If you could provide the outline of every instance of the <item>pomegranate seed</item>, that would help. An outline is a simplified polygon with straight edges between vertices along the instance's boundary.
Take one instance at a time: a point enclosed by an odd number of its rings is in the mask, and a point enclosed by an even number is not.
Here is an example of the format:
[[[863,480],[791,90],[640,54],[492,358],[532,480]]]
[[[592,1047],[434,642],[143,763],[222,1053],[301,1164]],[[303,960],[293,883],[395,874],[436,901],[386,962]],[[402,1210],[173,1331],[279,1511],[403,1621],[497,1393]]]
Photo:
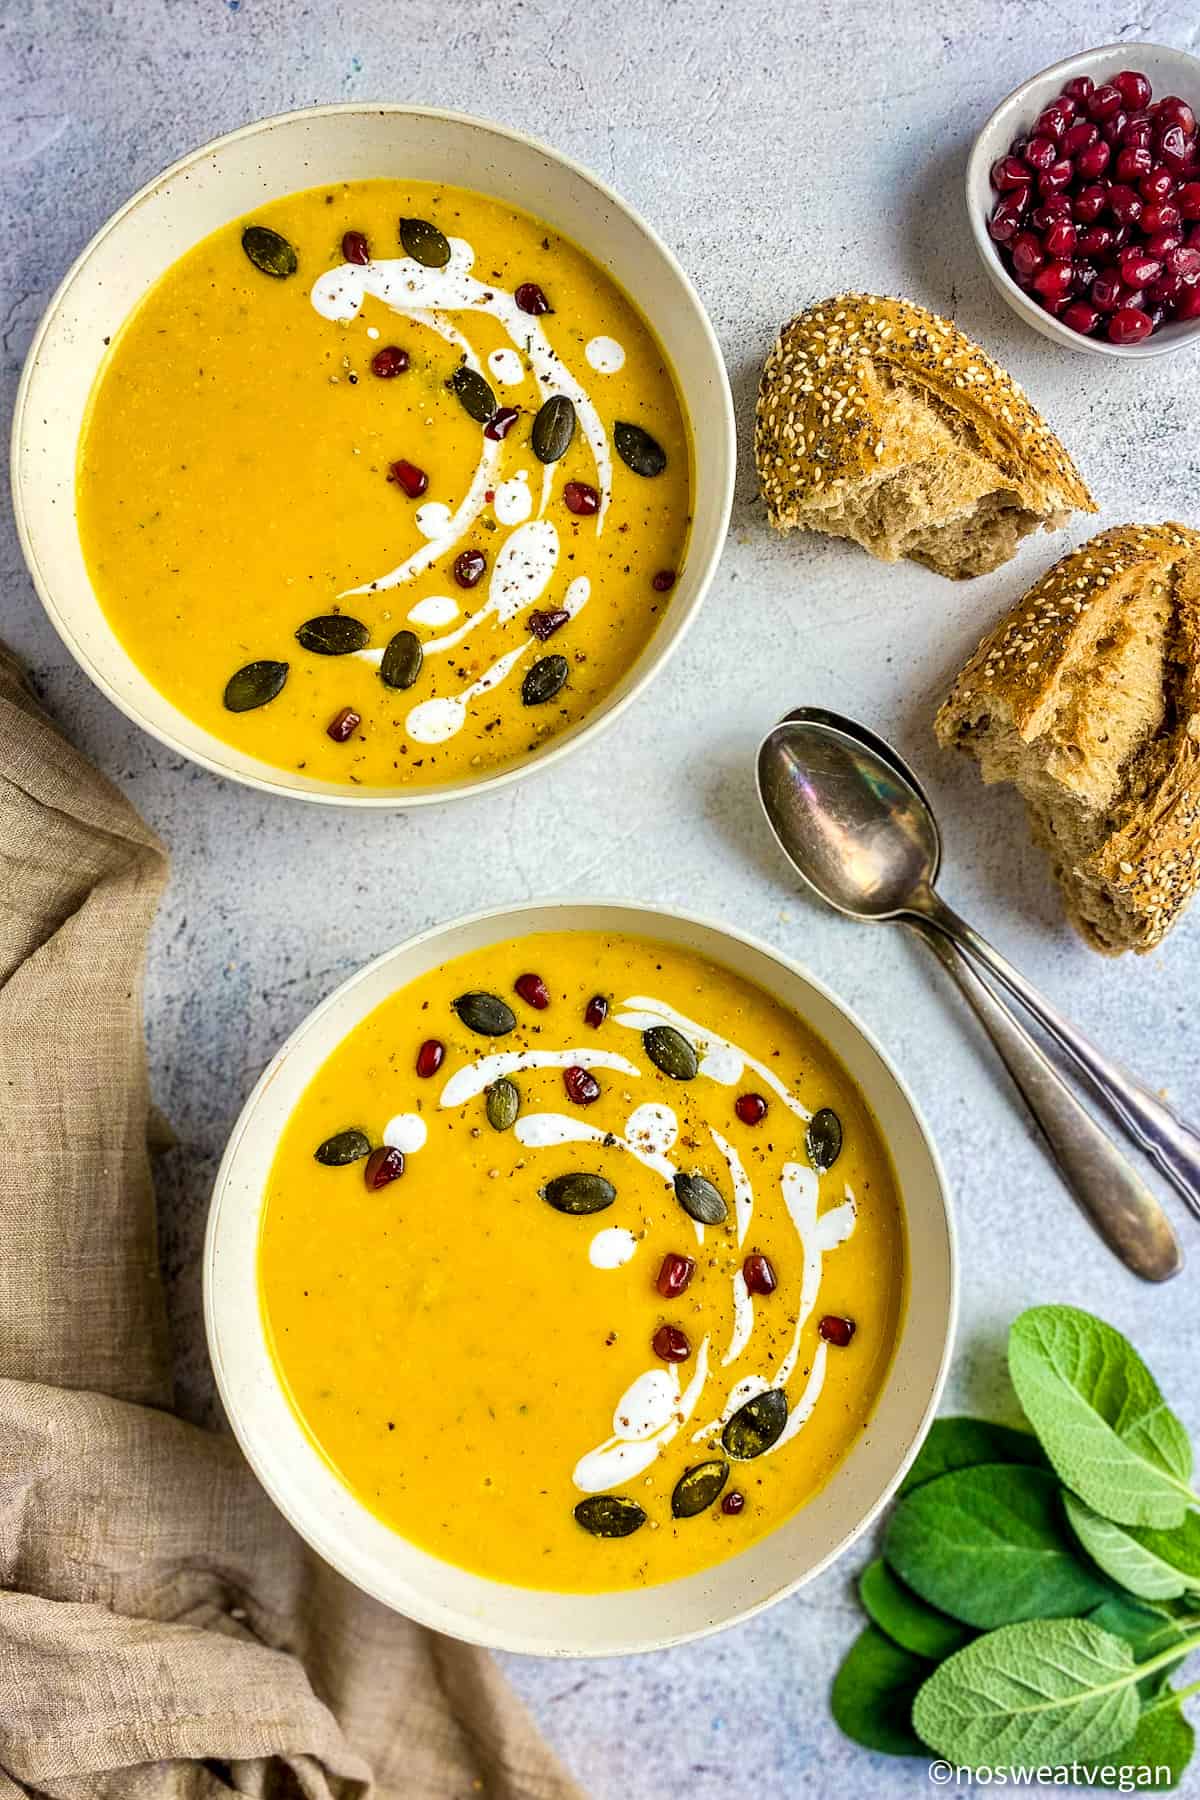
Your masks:
[[[1047,264],[1034,278],[1033,285],[1036,292],[1050,300],[1058,299],[1069,292],[1073,284],[1073,272],[1071,262],[1059,261]]]
[[[745,1504],[745,1498],[740,1490],[731,1490],[723,1496],[720,1504],[722,1513],[728,1516],[736,1516],[744,1510]]]
[[[391,345],[380,348],[371,359],[370,367],[373,374],[382,379],[391,379],[405,372],[409,367],[410,360],[408,352],[399,346]]]
[[[1073,266],[1073,291],[1085,294],[1089,291],[1098,273],[1096,266],[1092,263],[1085,260],[1077,259]]]
[[[532,316],[539,316],[553,311],[543,289],[535,282],[524,282],[517,287],[514,294],[515,301],[520,310]]]
[[[547,1009],[550,1004],[550,995],[545,982],[537,973],[523,973],[514,984],[514,990],[527,1004],[539,1011]]]
[[[1006,191],[1027,186],[1033,181],[1033,174],[1029,167],[1019,157],[1008,155],[997,160],[992,166],[991,175],[992,185],[999,191]]]
[[[1112,247],[1114,234],[1109,227],[1102,225],[1092,225],[1078,235],[1077,247],[1087,255],[1105,255]]]
[[[1126,223],[1113,226],[1113,246],[1114,252],[1120,250],[1130,238],[1131,230],[1135,229]]]
[[[1110,316],[1106,333],[1110,341],[1120,345],[1134,344],[1143,340],[1153,330],[1153,321],[1145,310],[1131,305],[1123,305]]]
[[[1016,233],[1009,247],[1014,267],[1018,274],[1032,277],[1045,262],[1045,255],[1040,241],[1034,233],[1026,231]]]
[[[1149,148],[1128,146],[1121,149],[1117,157],[1115,171],[1118,179],[1122,182],[1131,182],[1139,180],[1148,174],[1154,166],[1154,159]]]
[[[1037,231],[1045,231],[1058,222],[1069,222],[1073,216],[1072,202],[1065,194],[1046,196],[1030,216],[1030,222]]]
[[[1140,219],[1145,206],[1136,190],[1127,184],[1114,184],[1109,193],[1109,210],[1119,224],[1136,224]]]
[[[1157,231],[1146,238],[1144,247],[1147,255],[1153,258],[1164,259],[1183,244],[1182,231],[1178,228],[1166,228]]]
[[[502,441],[520,416],[519,409],[512,407],[501,407],[495,411],[484,427],[484,437],[492,441]]]
[[[418,498],[428,489],[428,477],[425,472],[407,460],[402,459],[390,464],[388,480],[399,485],[410,498]]]
[[[1175,190],[1175,181],[1171,171],[1161,164],[1155,164],[1147,175],[1143,177],[1139,183],[1139,194],[1149,204],[1160,202],[1170,197]]]
[[[1078,120],[1069,126],[1062,139],[1062,147],[1065,154],[1074,157],[1082,150],[1100,140],[1100,132],[1096,125],[1085,120]]]
[[[477,548],[462,551],[455,560],[453,567],[454,579],[459,586],[465,589],[471,589],[478,584],[486,570],[487,562],[485,554]]]
[[[771,1294],[777,1286],[777,1279],[771,1262],[765,1255],[751,1254],[744,1259],[742,1271],[744,1283],[749,1293],[764,1296]]]
[[[595,994],[588,1001],[584,1014],[584,1022],[594,1029],[598,1029],[606,1020],[609,1009],[609,1002],[603,994]]]
[[[1057,150],[1053,139],[1045,136],[1035,136],[1028,143],[1024,152],[1024,159],[1029,168],[1039,171],[1049,168],[1057,159]]]
[[[1122,251],[1118,260],[1123,281],[1129,288],[1137,288],[1154,279],[1163,271],[1161,263],[1147,254],[1142,248],[1131,246]]]
[[[1043,295],[1035,294],[1034,298],[1042,308],[1056,317],[1064,311],[1070,302],[1070,293]]]
[[[1067,221],[1062,221],[1053,225],[1045,234],[1044,246],[1047,256],[1058,259],[1069,257],[1076,248],[1077,232],[1074,223]]]
[[[1197,123],[1195,113],[1189,104],[1177,96],[1169,95],[1159,100],[1154,110],[1156,118],[1161,122],[1178,126],[1187,137],[1195,136]]]
[[[1068,117],[1065,111],[1057,103],[1053,103],[1038,116],[1033,129],[1035,137],[1048,137],[1056,141],[1062,137],[1067,127]]]
[[[589,484],[577,481],[569,481],[564,485],[563,496],[565,505],[570,512],[578,516],[592,516],[599,510],[600,497],[596,489]],[[1001,206],[1007,205],[1007,201],[1000,201]]]
[[[766,1116],[768,1107],[764,1097],[755,1092],[748,1092],[738,1096],[735,1102],[735,1112],[740,1121],[749,1126],[758,1125]]]
[[[405,1158],[401,1150],[387,1146],[381,1146],[370,1153],[364,1168],[365,1186],[372,1191],[376,1191],[404,1174]]]
[[[1162,161],[1172,168],[1182,172],[1189,160],[1189,142],[1179,124],[1172,124],[1160,132],[1158,141],[1159,153]]]
[[[667,1253],[664,1257],[655,1282],[656,1289],[665,1298],[675,1298],[684,1292],[689,1284],[695,1269],[694,1259],[679,1253]]]
[[[1065,308],[1061,316],[1064,324],[1083,335],[1090,335],[1096,328],[1102,316],[1096,308],[1083,301],[1074,301]]]
[[[1167,267],[1171,275],[1188,284],[1193,284],[1200,280],[1200,248],[1177,246],[1169,252],[1167,259]]]
[[[1085,106],[1094,92],[1095,85],[1092,79],[1085,75],[1071,79],[1064,87],[1063,96],[1072,100],[1079,106]]]
[[[1126,69],[1115,76],[1112,84],[1118,91],[1124,104],[1137,109],[1147,105],[1152,95],[1151,83],[1144,73]]]
[[[1107,205],[1108,194],[1107,189],[1097,184],[1078,189],[1072,203],[1072,214],[1079,223],[1090,225],[1099,219]]]
[[[1120,278],[1119,270],[1111,269],[1101,271],[1091,288],[1090,299],[1093,306],[1104,312],[1113,312],[1119,307],[1124,290]]]
[[[1094,180],[1105,173],[1111,160],[1112,150],[1108,143],[1102,139],[1078,152],[1075,164],[1080,175],[1088,180]]]
[[[1200,318],[1200,283],[1184,285],[1175,306],[1175,317],[1180,320],[1189,320]]]
[[[530,613],[527,621],[532,634],[540,641],[545,641],[570,620],[571,615],[564,609],[537,609]]]
[[[1089,118],[1097,122],[1103,122],[1115,116],[1122,107],[1122,95],[1118,87],[1111,83],[1106,83],[1094,89],[1086,101],[1086,108]]]
[[[1180,187],[1175,197],[1182,219],[1189,221],[1200,219],[1200,181],[1190,181]]]
[[[571,1101],[578,1105],[589,1105],[599,1098],[601,1090],[598,1080],[586,1069],[578,1065],[572,1065],[564,1070],[564,1086]]]
[[[690,1342],[683,1331],[677,1327],[665,1323],[655,1331],[651,1341],[651,1346],[654,1354],[664,1361],[670,1363],[679,1363],[687,1360],[691,1354]]]
[[[1153,142],[1153,124],[1146,115],[1133,115],[1122,127],[1119,137],[1120,148],[1150,153]]]
[[[1069,185],[1075,174],[1074,163],[1068,158],[1061,158],[1039,174],[1038,179],[1039,192],[1044,195],[1058,193]]]
[[[440,1041],[431,1037],[421,1044],[416,1059],[416,1074],[423,1079],[429,1079],[441,1068],[445,1054],[445,1045]]]
[[[827,1342],[839,1347],[846,1347],[850,1342],[856,1330],[854,1322],[847,1318],[834,1315],[825,1315],[820,1320],[818,1326],[819,1335]]]
[[[361,714],[352,708],[346,706],[338,712],[326,728],[327,736],[336,743],[346,743],[361,723]]]
[[[359,266],[366,266],[371,260],[369,243],[367,237],[361,231],[351,230],[345,233],[342,240],[342,253],[344,261]]]
[[[1168,272],[1149,284],[1146,290],[1146,300],[1149,308],[1169,306],[1174,306],[1184,286],[1179,277]]]
[[[677,577],[676,571],[672,569],[664,569],[655,573],[651,581],[652,590],[661,593],[669,592],[676,583]]]
[[[1182,221],[1182,212],[1178,205],[1169,199],[1145,205],[1140,222],[1142,232],[1147,235],[1152,235],[1164,229],[1172,229],[1178,227]]]

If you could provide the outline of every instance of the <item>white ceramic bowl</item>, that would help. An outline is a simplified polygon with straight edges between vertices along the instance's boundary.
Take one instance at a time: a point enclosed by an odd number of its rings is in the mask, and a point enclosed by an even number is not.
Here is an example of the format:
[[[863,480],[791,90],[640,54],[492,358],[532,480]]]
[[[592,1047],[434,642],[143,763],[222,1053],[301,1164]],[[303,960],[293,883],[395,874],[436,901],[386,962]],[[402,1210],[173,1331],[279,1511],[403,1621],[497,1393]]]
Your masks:
[[[1167,324],[1139,344],[1120,346],[1099,337],[1085,337],[1061,323],[1033,301],[1010,276],[986,227],[997,196],[990,183],[990,168],[1072,78],[1089,75],[1098,86],[1124,69],[1139,69],[1150,78],[1156,97],[1178,93],[1200,113],[1200,59],[1185,52],[1148,43],[1121,43],[1088,50],[1053,65],[1028,80],[1001,101],[982,128],[971,151],[966,170],[966,203],[975,243],[990,279],[1011,307],[1040,334],[1075,351],[1131,359],[1159,356],[1200,342],[1200,319]]]
[[[957,1303],[955,1239],[944,1174],[914,1102],[886,1054],[859,1022],[815,979],[762,943],[684,913],[622,903],[558,900],[480,913],[424,933],[365,967],[315,1010],[278,1053],[252,1093],[231,1136],[215,1185],[204,1255],[205,1322],[213,1366],[226,1414],[261,1483],[301,1535],[345,1576],[386,1604],[441,1632],[494,1647],[542,1655],[601,1655],[661,1648],[716,1631],[784,1597],[829,1565],[876,1517],[914,1456],[939,1399],[952,1342]],[[445,1563],[406,1541],[369,1513],[338,1480],[302,1429],[282,1390],[266,1342],[258,1295],[256,1266],[263,1196],[278,1139],[298,1100],[337,1043],[387,996],[447,959],[514,936],[569,928],[647,936],[689,947],[767,989],[820,1033],[867,1096],[892,1154],[906,1214],[911,1296],[886,1384],[871,1422],[823,1490],[775,1532],[714,1569],[644,1590],[595,1595],[548,1593],[501,1584]]]
[[[352,104],[315,108],[264,120],[219,139],[170,167],[115,214],[83,252],[56,293],[31,347],[16,402],[12,456],[15,511],[22,548],[43,604],[68,649],[103,692],[137,724],[192,761],[254,787],[314,800],[382,809],[426,804],[503,785],[530,769],[554,762],[616,718],[664,664],[697,612],[718,561],[727,529],[735,471],[736,442],[729,382],[711,325],[689,280],[661,239],[610,189],[570,160],[525,135],[462,115],[404,106]],[[599,707],[537,754],[507,769],[432,789],[366,789],[273,767],[221,741],[182,714],[140,672],[109,625],[91,587],[76,529],[74,495],[77,444],[88,399],[108,341],[149,288],[179,256],[212,231],[269,200],[316,183],[385,176],[460,183],[541,216],[588,250],[639,302],[671,360],[692,428],[694,451],[693,524],[686,562],[661,623],[637,664]]]

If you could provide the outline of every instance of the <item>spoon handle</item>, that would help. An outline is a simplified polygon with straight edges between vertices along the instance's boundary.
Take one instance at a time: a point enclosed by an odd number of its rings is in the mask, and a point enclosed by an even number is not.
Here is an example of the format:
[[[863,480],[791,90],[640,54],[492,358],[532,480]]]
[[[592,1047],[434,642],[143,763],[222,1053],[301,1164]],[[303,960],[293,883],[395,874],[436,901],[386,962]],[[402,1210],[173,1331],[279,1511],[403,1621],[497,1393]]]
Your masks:
[[[990,944],[931,890],[919,915],[950,938],[993,975],[1021,1002],[1092,1084],[1098,1094],[1196,1214],[1200,1217],[1200,1135],[1145,1086],[1104,1054],[1087,1037],[1076,1029]]]
[[[913,917],[905,921],[925,942],[960,989],[996,1048],[1055,1158],[1066,1185],[1111,1249],[1134,1273],[1149,1281],[1162,1282],[1178,1272],[1184,1261],[1176,1238],[1162,1207],[1131,1164],[1080,1103],[1014,1013],[973,971],[969,962],[950,940],[924,919]]]

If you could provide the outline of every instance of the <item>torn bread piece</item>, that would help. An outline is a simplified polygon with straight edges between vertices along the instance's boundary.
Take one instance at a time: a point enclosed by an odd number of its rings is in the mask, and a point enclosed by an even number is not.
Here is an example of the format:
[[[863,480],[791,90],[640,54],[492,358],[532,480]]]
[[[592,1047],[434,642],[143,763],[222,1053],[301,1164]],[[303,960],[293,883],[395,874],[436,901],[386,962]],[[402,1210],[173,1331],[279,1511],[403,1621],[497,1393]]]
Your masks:
[[[1065,450],[1007,373],[951,323],[910,301],[848,293],[810,308],[784,327],[764,366],[757,403],[755,453],[760,485],[772,524],[782,531],[800,528],[852,539],[882,561],[910,558],[950,578],[964,579],[988,572],[1011,558],[1024,535],[1063,526],[1075,509],[1094,513],[1096,506]]]
[[[1103,532],[1055,565],[1024,597],[968,661],[935,721],[939,741],[976,757],[985,782],[1011,782],[1028,803],[1035,838],[1047,848],[1073,924],[1093,948],[1109,955],[1153,949],[1180,915],[1200,879],[1200,532],[1169,522],[1158,526],[1122,526]]]

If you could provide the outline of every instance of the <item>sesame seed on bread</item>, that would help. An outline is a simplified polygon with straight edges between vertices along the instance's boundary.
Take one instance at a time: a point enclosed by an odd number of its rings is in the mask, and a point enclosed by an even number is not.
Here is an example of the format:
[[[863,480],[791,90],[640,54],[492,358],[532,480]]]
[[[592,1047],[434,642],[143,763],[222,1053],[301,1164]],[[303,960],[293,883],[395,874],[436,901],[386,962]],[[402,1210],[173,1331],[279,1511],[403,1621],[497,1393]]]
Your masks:
[[[976,757],[985,782],[1009,781],[1026,799],[1035,836],[1049,851],[1071,920],[1092,947],[1109,955],[1155,947],[1181,914],[1200,879],[1200,532],[1170,523],[1120,526],[1101,533],[1056,564],[1016,605],[967,662],[935,720],[938,741]]]
[[[907,300],[847,293],[811,307],[785,325],[764,366],[758,397],[754,454],[770,520],[780,531],[802,528],[850,538],[885,562],[911,558],[955,579],[982,574],[1007,560],[1028,532],[1062,526],[1074,510],[1097,510],[1064,447],[1004,370],[950,322]]]

